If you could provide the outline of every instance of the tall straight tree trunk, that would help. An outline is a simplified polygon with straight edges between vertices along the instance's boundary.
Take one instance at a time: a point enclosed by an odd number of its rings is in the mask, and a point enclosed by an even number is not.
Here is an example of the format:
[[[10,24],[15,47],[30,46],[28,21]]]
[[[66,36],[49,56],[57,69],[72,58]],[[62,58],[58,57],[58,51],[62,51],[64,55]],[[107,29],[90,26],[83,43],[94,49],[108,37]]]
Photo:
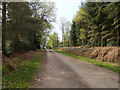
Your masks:
[[[14,35],[15,33],[14,40],[14,45],[15,51],[19,51],[17,50],[20,49],[18,46],[19,39],[18,34],[18,24],[19,26],[18,22],[19,24],[18,17],[17,15],[16,20],[15,26],[15,30]],[[18,11],[19,6],[17,2],[17,8],[16,8]],[[18,16],[18,12],[16,12],[17,14]]]
[[[34,34],[32,34],[32,48],[34,51]]]
[[[5,37],[6,25],[6,2],[3,2],[2,5],[3,9],[2,10],[2,52],[4,55],[6,50],[5,45]]]
[[[68,48],[69,46],[69,37],[68,39]]]
[[[64,28],[63,22],[61,28],[62,26],[62,43],[63,41],[64,42]],[[65,44],[63,42],[63,45],[64,47],[64,45]]]
[[[120,28],[118,25],[117,29],[117,46],[120,47],[120,29],[118,28]],[[116,7],[118,7],[117,10],[117,21],[118,19],[117,26],[118,24],[119,26],[120,22],[119,16],[120,14],[119,10],[119,6]]]
[[[120,30],[119,29],[120,27],[118,27],[117,30],[117,42],[119,48],[120,46]],[[119,24],[120,20],[118,20],[117,25]]]
[[[106,48],[107,44],[107,39],[105,37],[104,41],[104,45]]]
[[[101,47],[105,46],[103,44],[104,41],[103,38],[103,34],[101,34]],[[102,31],[103,33],[103,28]]]
[[[57,47],[58,45],[58,36],[57,38]]]
[[[120,46],[120,31],[118,27],[117,29],[117,42],[119,48]]]

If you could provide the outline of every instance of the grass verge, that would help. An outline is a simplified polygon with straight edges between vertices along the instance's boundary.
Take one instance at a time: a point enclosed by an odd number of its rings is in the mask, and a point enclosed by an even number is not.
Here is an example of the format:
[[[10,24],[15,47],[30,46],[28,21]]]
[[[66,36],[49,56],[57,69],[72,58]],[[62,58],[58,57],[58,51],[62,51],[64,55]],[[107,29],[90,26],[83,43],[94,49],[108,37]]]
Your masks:
[[[37,56],[27,61],[24,61],[21,66],[21,67],[16,70],[15,70],[9,74],[4,76],[3,75],[2,82],[3,88],[27,88],[31,85],[33,78],[37,72],[38,68],[39,68],[40,62],[43,56],[44,52],[45,51],[41,50],[40,54]]]
[[[97,61],[93,59],[88,58],[80,56],[77,56],[73,54],[59,50],[55,49],[53,49],[54,51],[65,54],[66,55],[71,56],[77,59],[91,63],[101,67],[103,67],[113,71],[116,72],[120,73],[120,67],[116,65],[109,64],[109,63]]]

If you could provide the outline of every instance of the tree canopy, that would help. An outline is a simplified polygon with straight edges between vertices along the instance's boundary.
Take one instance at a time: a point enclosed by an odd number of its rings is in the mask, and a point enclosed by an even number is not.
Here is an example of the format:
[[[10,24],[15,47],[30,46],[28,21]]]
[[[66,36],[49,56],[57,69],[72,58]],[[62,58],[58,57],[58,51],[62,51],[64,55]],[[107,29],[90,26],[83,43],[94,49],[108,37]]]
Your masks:
[[[55,20],[55,10],[54,3],[52,2],[33,2],[35,3],[27,2],[8,2],[5,4],[6,8],[4,7],[3,8],[2,10],[6,10],[6,15],[2,15],[7,18],[2,21],[6,23],[2,24],[5,25],[5,33],[3,34],[5,45],[4,45],[6,49],[4,50],[6,53],[10,53],[19,51],[30,50],[34,50],[38,48],[40,48],[40,46],[44,46],[47,40],[48,34],[52,28],[52,22],[56,21]],[[2,7],[3,6],[4,6],[4,2],[3,3]]]
[[[71,41],[73,46],[80,46],[84,45],[91,46],[120,46],[120,32],[119,28],[120,28],[119,22],[120,18],[120,13],[118,8],[120,7],[120,2],[111,2],[113,3],[107,2],[87,2],[82,4],[74,19],[73,20],[70,33],[71,37]]]

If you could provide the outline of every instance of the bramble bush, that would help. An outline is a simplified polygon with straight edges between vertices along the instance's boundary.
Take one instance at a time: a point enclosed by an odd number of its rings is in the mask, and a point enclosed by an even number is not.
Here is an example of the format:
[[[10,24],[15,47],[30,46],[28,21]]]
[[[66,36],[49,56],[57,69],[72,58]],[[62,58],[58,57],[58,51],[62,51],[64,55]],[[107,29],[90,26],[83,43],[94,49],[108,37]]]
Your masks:
[[[118,63],[118,58],[120,57],[118,57],[120,50],[120,48],[116,47],[97,47],[93,48],[81,47],[83,48],[79,47],[63,47],[59,49],[65,52],[68,52],[78,56],[82,56],[91,58],[103,61],[107,62]]]

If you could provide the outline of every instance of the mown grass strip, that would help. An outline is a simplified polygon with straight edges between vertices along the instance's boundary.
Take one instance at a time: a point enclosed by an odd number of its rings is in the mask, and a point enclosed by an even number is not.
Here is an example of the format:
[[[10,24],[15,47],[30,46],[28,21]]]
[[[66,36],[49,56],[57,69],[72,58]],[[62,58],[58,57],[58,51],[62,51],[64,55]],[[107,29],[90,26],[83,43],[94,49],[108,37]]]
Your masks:
[[[45,51],[41,50],[40,54],[37,56],[28,61],[24,61],[21,66],[21,67],[7,75],[2,78],[3,80],[2,79],[3,83],[2,81],[3,88],[26,88],[30,86],[32,82],[34,75],[36,74],[40,64],[40,62],[43,56],[44,52]]]
[[[115,72],[116,72],[120,73],[120,67],[116,65],[114,65],[104,62],[97,61],[93,59],[88,58],[80,56],[77,56],[71,53],[65,52],[60,50],[54,49],[53,48],[54,51],[65,54],[66,55],[71,56],[77,59],[84,61],[89,62],[98,66],[106,68]]]

